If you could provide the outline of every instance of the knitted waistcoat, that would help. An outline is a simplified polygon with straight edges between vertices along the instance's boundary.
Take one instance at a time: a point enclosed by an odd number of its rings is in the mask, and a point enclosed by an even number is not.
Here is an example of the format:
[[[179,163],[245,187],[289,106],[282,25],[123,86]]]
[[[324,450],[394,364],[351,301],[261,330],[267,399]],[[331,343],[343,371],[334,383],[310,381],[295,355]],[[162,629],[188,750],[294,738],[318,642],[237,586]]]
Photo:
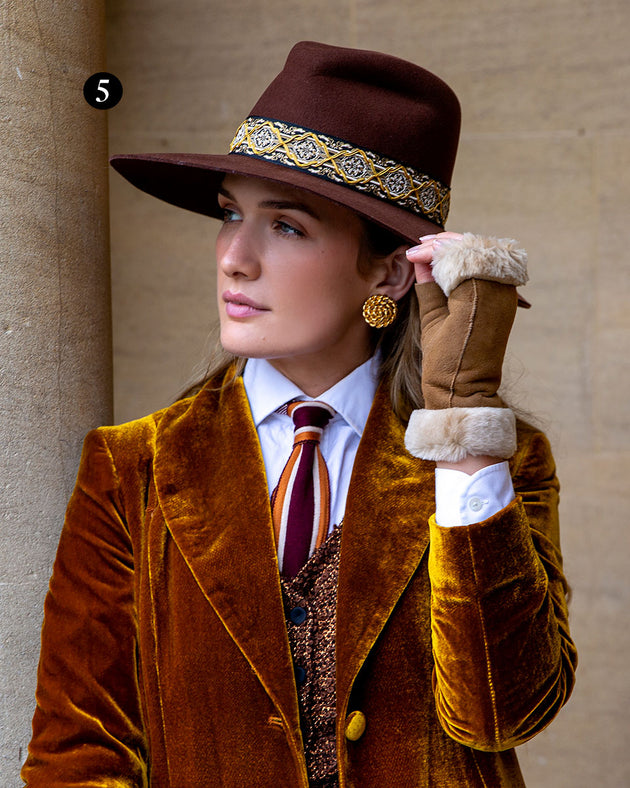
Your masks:
[[[335,527],[325,542],[310,558],[294,578],[281,578],[285,614],[290,645],[296,673],[302,732],[310,784],[330,788],[336,784],[337,767],[335,746],[336,722],[335,647],[336,602],[341,538],[341,527]]]

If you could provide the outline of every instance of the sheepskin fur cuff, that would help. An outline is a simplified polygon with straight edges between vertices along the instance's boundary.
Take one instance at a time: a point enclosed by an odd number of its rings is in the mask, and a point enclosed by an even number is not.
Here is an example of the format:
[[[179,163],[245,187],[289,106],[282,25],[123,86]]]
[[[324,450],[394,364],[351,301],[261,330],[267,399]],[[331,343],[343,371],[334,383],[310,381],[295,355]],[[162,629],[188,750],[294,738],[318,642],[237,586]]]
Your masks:
[[[434,278],[447,297],[463,281],[473,278],[489,280],[517,286],[523,285],[528,281],[527,268],[527,252],[519,247],[515,240],[502,238],[484,237],[470,233],[464,233],[463,238],[457,241],[450,241],[446,239],[435,249],[432,270]]]
[[[516,425],[514,413],[509,408],[481,407],[457,407],[437,410],[417,409],[411,415],[405,437],[405,446],[412,455],[422,459],[435,461],[458,462],[462,460],[468,455],[486,455],[508,460],[516,450]]]

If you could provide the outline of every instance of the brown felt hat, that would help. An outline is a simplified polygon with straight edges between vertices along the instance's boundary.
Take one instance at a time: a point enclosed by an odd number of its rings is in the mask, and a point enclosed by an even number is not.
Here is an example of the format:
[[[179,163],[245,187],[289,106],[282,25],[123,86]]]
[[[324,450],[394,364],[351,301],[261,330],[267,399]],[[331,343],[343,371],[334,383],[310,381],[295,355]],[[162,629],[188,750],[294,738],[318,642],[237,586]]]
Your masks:
[[[111,165],[136,187],[175,205],[220,219],[222,214],[217,203],[217,192],[225,172],[255,176],[305,189],[341,204],[413,242],[421,235],[443,228],[448,212],[451,180],[460,129],[460,105],[454,93],[442,80],[419,66],[391,55],[303,41],[293,47],[280,74],[272,81],[236,133],[227,155],[162,153],[113,155]]]

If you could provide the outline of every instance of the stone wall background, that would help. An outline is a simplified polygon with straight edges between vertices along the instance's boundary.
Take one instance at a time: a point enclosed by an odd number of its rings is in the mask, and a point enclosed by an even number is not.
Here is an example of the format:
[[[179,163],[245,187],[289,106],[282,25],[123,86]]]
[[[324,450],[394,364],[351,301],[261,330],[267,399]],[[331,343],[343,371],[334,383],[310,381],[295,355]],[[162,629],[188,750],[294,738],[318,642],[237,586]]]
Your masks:
[[[88,75],[103,70],[105,58],[105,13],[103,0],[78,0],[74,2],[4,0],[0,6],[0,787],[21,786],[18,774],[30,736],[43,601],[67,501],[72,489],[84,434],[91,428],[112,419],[112,359],[111,348],[106,115],[91,108],[83,99],[82,86]]]
[[[629,226],[626,216],[630,202],[630,7],[625,0],[433,0],[384,3],[371,0],[321,0],[316,5],[289,0],[233,0],[229,4],[196,0],[111,0],[107,2],[107,68],[121,79],[125,92],[121,104],[108,112],[110,152],[225,152],[233,133],[267,83],[281,67],[291,45],[302,38],[387,51],[415,61],[439,74],[455,89],[463,105],[463,133],[453,187],[453,207],[448,227],[518,238],[529,251],[531,280],[525,292],[534,307],[519,314],[507,364],[510,397],[545,426],[553,443],[562,483],[563,552],[573,590],[572,629],[581,657],[573,698],[551,727],[519,751],[527,783],[534,788],[617,788],[630,783],[630,756],[626,743],[630,689],[626,660],[630,650],[627,512],[630,507],[630,413],[625,394],[630,389]],[[129,420],[168,404],[203,367],[214,317],[214,221],[170,207],[139,192],[111,172],[110,189],[115,421]],[[13,786],[19,752],[27,745],[42,598],[61,520],[59,504],[43,494],[39,518],[28,509],[16,516],[20,497],[11,498],[0,582],[3,621],[0,785]],[[32,385],[1,401],[8,414],[4,434],[21,424],[10,417],[18,411],[35,426],[47,425],[60,404],[45,399],[53,384],[44,377],[41,391]],[[26,443],[1,450],[25,492],[31,455],[38,452],[42,434],[22,430]],[[78,442],[73,439],[54,494],[63,498],[76,469]],[[107,359],[92,350],[91,365],[107,371]],[[56,426],[48,445],[59,446],[64,439]],[[85,79],[77,69],[67,78],[75,87]],[[98,414],[72,422],[88,429]],[[95,144],[93,153],[104,166],[104,146]],[[96,372],[86,370],[82,398]],[[48,358],[48,349],[35,346],[35,358]],[[87,72],[102,70],[96,53]],[[78,247],[71,259],[85,259],[88,252]],[[16,570],[33,559],[37,571]],[[85,132],[71,130],[67,139],[76,140]],[[67,368],[54,366],[54,379]],[[54,214],[40,220],[54,226]],[[37,378],[31,357],[30,381]],[[64,58],[48,66],[62,69]],[[49,165],[62,172],[62,160]]]

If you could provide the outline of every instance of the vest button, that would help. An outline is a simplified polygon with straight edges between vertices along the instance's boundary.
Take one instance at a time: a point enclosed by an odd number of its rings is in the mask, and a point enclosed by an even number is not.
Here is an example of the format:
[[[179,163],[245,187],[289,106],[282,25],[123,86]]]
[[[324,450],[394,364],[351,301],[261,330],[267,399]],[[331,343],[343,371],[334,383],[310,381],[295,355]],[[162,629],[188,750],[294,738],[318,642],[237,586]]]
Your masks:
[[[295,677],[296,681],[299,686],[304,683],[306,679],[306,672],[304,668],[298,665],[294,667]]]
[[[367,721],[363,712],[357,710],[350,713],[346,719],[345,732],[346,738],[351,741],[356,741],[361,738],[366,728]]]
[[[298,625],[304,622],[307,616],[306,610],[304,608],[297,606],[292,609],[289,614],[290,619],[293,623]]]

